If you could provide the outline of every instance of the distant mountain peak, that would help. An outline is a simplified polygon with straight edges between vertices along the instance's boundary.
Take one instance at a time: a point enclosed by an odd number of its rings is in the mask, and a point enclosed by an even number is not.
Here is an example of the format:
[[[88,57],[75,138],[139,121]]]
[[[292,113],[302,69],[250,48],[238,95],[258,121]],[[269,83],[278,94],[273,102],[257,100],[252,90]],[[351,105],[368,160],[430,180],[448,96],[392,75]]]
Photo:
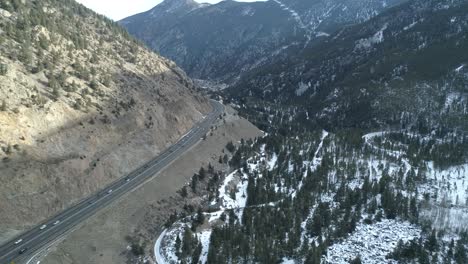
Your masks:
[[[180,11],[182,11],[193,10],[203,5],[198,3],[193,0],[166,0],[161,3],[151,10],[151,14],[154,14],[162,12],[169,13],[174,13]]]

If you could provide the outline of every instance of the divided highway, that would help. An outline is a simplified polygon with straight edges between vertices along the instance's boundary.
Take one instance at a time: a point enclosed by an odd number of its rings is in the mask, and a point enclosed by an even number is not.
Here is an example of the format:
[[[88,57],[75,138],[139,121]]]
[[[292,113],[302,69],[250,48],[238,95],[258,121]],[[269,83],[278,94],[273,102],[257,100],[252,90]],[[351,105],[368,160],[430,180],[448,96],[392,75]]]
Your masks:
[[[141,167],[132,172],[128,175],[114,182],[98,192],[86,198],[77,204],[65,210],[53,217],[6,243],[0,246],[0,264],[21,263],[25,263],[37,252],[45,248],[62,237],[79,224],[126,193],[130,192],[161,171],[168,165],[200,140],[204,136],[205,136],[218,117],[224,112],[224,106],[220,103],[211,99],[213,111],[202,120],[196,124],[189,132],[176,143],[167,149],[158,156]]]

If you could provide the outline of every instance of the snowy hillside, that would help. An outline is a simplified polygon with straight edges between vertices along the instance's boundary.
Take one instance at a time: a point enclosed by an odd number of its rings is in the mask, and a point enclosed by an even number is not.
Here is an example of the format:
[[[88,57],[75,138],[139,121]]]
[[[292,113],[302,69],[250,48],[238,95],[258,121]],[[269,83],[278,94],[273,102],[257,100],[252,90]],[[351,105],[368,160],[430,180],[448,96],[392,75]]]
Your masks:
[[[364,134],[337,134],[324,131],[318,131],[313,133],[300,133],[296,136],[281,137],[273,133],[257,140],[251,145],[242,144],[232,155],[230,163],[234,170],[225,176],[218,189],[215,198],[207,205],[209,210],[179,220],[161,234],[155,246],[155,255],[164,263],[176,263],[187,260],[194,254],[199,255],[200,263],[215,263],[226,258],[234,262],[248,259],[247,263],[277,261],[289,263],[319,260],[325,263],[344,263],[360,260],[364,263],[398,263],[406,245],[417,245],[425,249],[432,239],[427,230],[440,233],[443,240],[437,243],[442,255],[448,255],[449,241],[460,239],[460,232],[467,228],[460,219],[468,218],[466,199],[467,164],[439,167],[444,163],[415,158],[412,152],[414,142],[421,144],[436,144],[440,148],[450,141],[447,137],[441,138],[402,131],[387,131]],[[268,253],[260,250],[263,246],[276,248]],[[192,246],[183,247],[184,241],[189,241]],[[426,224],[429,220],[432,224],[428,230]],[[292,121],[282,119],[281,123],[288,123]],[[448,211],[441,216],[441,208]],[[249,249],[245,245],[257,245]],[[419,156],[427,155],[421,152]]]

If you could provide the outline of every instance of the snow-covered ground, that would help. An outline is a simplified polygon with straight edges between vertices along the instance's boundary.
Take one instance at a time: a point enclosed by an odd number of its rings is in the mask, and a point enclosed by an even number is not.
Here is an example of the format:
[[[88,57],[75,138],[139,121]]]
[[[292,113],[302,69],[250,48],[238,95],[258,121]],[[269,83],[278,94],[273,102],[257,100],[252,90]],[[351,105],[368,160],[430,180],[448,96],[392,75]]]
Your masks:
[[[267,165],[267,167],[270,171],[273,170],[273,169],[277,164],[276,165],[277,161],[278,158],[276,154],[277,153],[273,154],[270,160],[268,160]]]
[[[219,203],[220,208],[223,212],[226,209],[230,209],[241,208],[245,207],[247,198],[247,191],[248,179],[246,173],[241,176],[238,170],[235,171],[228,175],[219,189],[219,198],[211,202],[211,205],[215,205]],[[231,197],[231,194],[227,192],[230,190],[230,185],[232,185],[235,184],[235,197]]]
[[[453,231],[464,230],[468,229],[468,198],[468,164],[450,167],[446,169],[436,169],[430,161],[427,166],[428,168],[427,172],[428,182],[419,187],[420,199],[423,200],[425,195],[430,197],[432,205],[422,211],[422,216],[433,221],[435,226],[442,229],[448,229]]]
[[[314,155],[312,161],[304,161],[302,165],[309,166],[311,171],[315,171],[322,160],[322,158],[319,154],[323,147],[323,144],[325,139],[329,134],[327,131],[323,130],[319,145],[314,153]],[[290,192],[292,197],[295,197],[297,192],[302,188],[303,182],[303,180],[307,175],[305,171],[297,189]],[[292,171],[291,167],[290,169],[289,168],[290,172]]]
[[[429,204],[422,209],[421,216],[432,221],[434,227],[440,229],[448,229],[454,231],[463,230],[467,230],[468,214],[468,164],[453,166],[444,169],[436,168],[431,160],[425,162],[426,169],[425,174],[427,179],[426,183],[418,185],[419,201],[429,199]],[[419,169],[412,167],[402,151],[393,151],[379,148],[372,143],[374,138],[378,137],[382,137],[391,132],[375,132],[367,134],[363,137],[366,144],[375,150],[384,152],[390,156],[401,160],[405,167],[405,177],[412,168],[417,173]],[[430,138],[421,136],[415,134],[407,133],[408,136],[417,136],[423,140],[430,140]],[[378,173],[378,168],[375,163],[370,165]]]
[[[185,224],[178,222],[173,225],[170,229],[164,230],[158,238],[155,244],[154,251],[156,260],[158,264],[170,264],[177,263],[180,261],[176,255],[175,244],[177,235],[181,238],[184,230]]]
[[[210,239],[212,231],[210,230],[204,230],[206,231],[202,231],[199,237],[202,245],[202,250],[200,259],[201,263],[206,263],[207,259],[210,241]]]
[[[375,44],[376,44],[380,43],[384,41],[384,31],[387,29],[388,25],[389,24],[385,24],[382,28],[371,37],[365,39],[361,39],[357,41],[356,45],[356,49],[366,49],[370,48]]]
[[[276,3],[285,11],[289,13],[291,17],[297,24],[300,28],[305,30],[306,32],[306,36],[308,40],[306,46],[310,41],[314,33],[302,20],[301,16],[299,15],[297,11],[294,10],[280,1],[278,0],[272,0]]]
[[[256,175],[261,178],[263,169],[272,170],[280,166],[286,166],[288,173],[302,169],[303,177],[307,177],[307,168],[314,172],[321,163],[323,154],[334,150],[333,142],[325,144],[328,133],[323,131],[318,145],[310,144],[303,145],[299,155],[308,158],[302,162],[302,168],[289,159],[286,164],[278,164],[278,153],[267,153],[264,145],[260,147],[259,153],[247,160],[247,170],[239,169],[234,171],[225,177],[218,190],[219,196],[211,202],[211,206],[217,206],[219,211],[206,213],[208,228],[205,224],[203,229],[195,233],[202,243],[201,263],[206,263],[211,231],[211,227],[218,225],[222,214],[227,210],[234,210],[240,220],[247,201],[247,188],[249,175]],[[420,202],[430,196],[430,201],[433,205],[421,211],[420,216],[432,220],[435,225],[442,228],[449,228],[454,230],[467,229],[468,215],[468,164],[442,169],[435,168],[432,162],[426,162],[427,183],[417,185]],[[363,263],[397,263],[385,259],[386,255],[393,251],[400,240],[406,242],[420,237],[421,231],[418,227],[404,221],[383,219],[370,225],[359,223],[355,231],[342,241],[330,247],[325,259],[326,263],[347,263],[359,255]],[[412,166],[406,156],[406,145],[395,143],[396,147],[391,150],[381,147],[377,138],[386,136],[392,131],[370,133],[363,136],[364,141],[366,146],[373,150],[373,154],[346,158],[344,164],[354,162],[357,168],[355,175],[346,175],[354,177],[349,187],[353,189],[362,186],[364,176],[369,176],[370,181],[378,181],[384,173],[393,177],[399,174],[406,177],[412,169],[416,174],[420,168],[416,165]],[[162,233],[155,245],[155,252],[157,263],[174,263],[178,261],[173,250],[176,236],[182,237],[185,223],[179,221],[170,228]],[[302,187],[302,179],[292,187],[287,187],[283,184],[274,187],[277,192],[294,197]],[[309,216],[301,225],[304,234],[301,238],[302,244],[306,241],[313,243],[315,238],[307,236],[305,231],[307,222],[313,215],[315,207],[310,210]],[[322,194],[321,201],[330,203],[331,208],[335,206],[333,187],[326,193]],[[338,165],[329,175],[329,186],[337,185],[338,181],[336,176],[341,169]],[[295,260],[284,258],[283,263],[294,263]],[[275,206],[271,203],[257,206]],[[336,159],[335,164],[341,163]]]
[[[432,162],[428,162],[427,165],[428,169],[426,174],[428,178],[428,184],[421,187],[421,193],[427,192],[434,196],[437,204],[455,206],[468,206],[468,164],[450,167],[446,169],[439,169],[435,168]]]
[[[381,137],[392,132],[387,132],[383,131],[385,132],[375,132],[364,135],[363,138],[365,142],[365,144],[369,146],[375,150],[380,151],[387,154],[388,156],[401,160],[401,161],[404,165],[405,169],[405,178],[412,168],[412,167],[409,162],[409,160],[405,157],[403,152],[402,151],[390,150],[385,149],[376,147],[372,142],[372,140],[376,137]]]
[[[208,220],[208,224],[215,225],[223,213],[227,210],[234,209],[239,219],[242,219],[243,209],[246,207],[248,178],[247,173],[240,169],[234,171],[226,176],[219,188],[219,196],[210,203],[212,206],[219,205],[219,211],[204,214]],[[163,231],[157,240],[154,247],[155,257],[159,264],[174,263],[179,263],[179,260],[175,253],[175,242],[178,235],[181,240],[185,228],[191,224],[184,222],[184,218],[175,223],[168,229]],[[206,263],[209,246],[210,238],[212,230],[208,227],[201,230],[197,230],[195,234],[202,244],[202,251],[200,259],[200,263]],[[254,158],[248,159],[249,171],[259,170],[260,162],[254,162]],[[275,166],[277,157],[273,156],[268,162],[273,167]],[[261,162],[265,160],[264,147],[258,157]]]
[[[407,242],[419,237],[421,230],[417,227],[407,222],[385,219],[379,222],[369,225],[362,223],[357,226],[355,231],[346,239],[340,243],[335,244],[329,247],[326,258],[326,263],[341,264],[348,263],[359,255],[363,263],[369,264],[392,263],[384,257],[395,249],[399,241]]]

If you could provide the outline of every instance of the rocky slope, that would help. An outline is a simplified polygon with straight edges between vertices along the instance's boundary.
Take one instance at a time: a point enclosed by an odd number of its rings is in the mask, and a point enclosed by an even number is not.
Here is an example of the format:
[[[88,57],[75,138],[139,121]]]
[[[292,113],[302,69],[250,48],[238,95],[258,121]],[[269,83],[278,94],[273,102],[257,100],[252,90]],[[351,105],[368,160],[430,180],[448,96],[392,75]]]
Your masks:
[[[410,126],[425,130],[435,127],[458,128],[466,130],[467,100],[467,75],[465,67],[468,59],[464,51],[467,47],[467,17],[468,5],[466,1],[422,1],[416,0],[391,9],[365,23],[346,28],[332,35],[322,43],[311,44],[303,51],[291,49],[284,58],[280,58],[271,64],[251,73],[228,91],[241,102],[260,99],[272,103],[298,107],[298,115],[304,120],[316,121],[331,129],[337,126],[371,127],[394,126],[406,128]]]
[[[338,1],[322,0],[317,1],[301,0],[282,1],[278,0],[264,2],[244,3],[232,1],[223,1],[214,5],[204,5],[198,4],[192,0],[167,0],[151,10],[125,19],[120,22],[130,33],[144,42],[152,49],[174,60],[193,78],[229,83],[234,83],[244,73],[270,62],[272,57],[276,56],[290,46],[302,48],[305,42],[313,42],[321,40],[346,25],[365,21],[386,9],[402,2],[402,0],[383,1],[379,0],[351,1],[342,0]]]
[[[17,230],[21,230],[46,218],[127,173],[151,158],[182,135],[211,108],[206,99],[198,95],[191,80],[172,62],[149,51],[130,37],[115,23],[100,16],[71,0],[21,1],[8,0],[0,2],[0,173],[1,177],[0,194],[0,238],[6,238]]]

